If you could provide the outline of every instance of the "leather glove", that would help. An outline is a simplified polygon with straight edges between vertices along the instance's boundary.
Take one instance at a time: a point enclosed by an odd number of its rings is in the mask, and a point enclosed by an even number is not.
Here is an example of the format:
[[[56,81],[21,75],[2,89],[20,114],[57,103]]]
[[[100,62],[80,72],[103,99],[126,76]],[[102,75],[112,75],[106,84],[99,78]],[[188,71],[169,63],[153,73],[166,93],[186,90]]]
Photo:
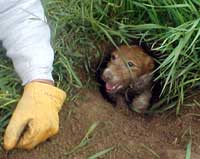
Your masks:
[[[4,139],[4,148],[7,150],[13,149],[15,147],[27,149],[32,149],[38,144],[44,141],[48,138],[54,135],[58,132],[59,128],[59,120],[58,113],[62,106],[66,97],[65,92],[51,85],[46,84],[38,82],[31,82],[25,86],[23,95],[18,104],[14,112],[5,132]]]

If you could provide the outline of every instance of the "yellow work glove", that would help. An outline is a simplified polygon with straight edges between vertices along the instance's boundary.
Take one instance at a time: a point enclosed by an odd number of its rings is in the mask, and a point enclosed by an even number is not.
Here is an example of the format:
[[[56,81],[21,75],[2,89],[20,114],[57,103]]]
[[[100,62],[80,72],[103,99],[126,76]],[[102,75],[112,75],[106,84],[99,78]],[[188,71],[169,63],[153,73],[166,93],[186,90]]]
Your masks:
[[[23,95],[18,104],[13,114],[5,133],[4,138],[4,147],[7,151],[15,147],[27,149],[32,149],[38,144],[44,141],[48,138],[54,135],[58,132],[59,126],[59,120],[58,113],[61,108],[66,97],[65,92],[51,85],[46,84],[37,82],[31,82],[25,86]]]

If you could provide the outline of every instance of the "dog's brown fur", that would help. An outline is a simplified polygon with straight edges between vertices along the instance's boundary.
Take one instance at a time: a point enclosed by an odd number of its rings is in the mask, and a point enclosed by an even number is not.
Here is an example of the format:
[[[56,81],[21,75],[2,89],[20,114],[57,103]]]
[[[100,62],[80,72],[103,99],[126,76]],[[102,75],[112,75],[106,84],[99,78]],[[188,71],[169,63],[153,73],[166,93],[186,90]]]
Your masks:
[[[109,97],[110,101],[117,105],[119,104],[119,99],[123,98],[125,102],[131,106],[131,108],[134,108],[139,111],[144,112],[148,108],[151,96],[152,78],[152,72],[154,69],[154,61],[149,55],[145,53],[143,49],[138,46],[134,45],[130,46],[122,45],[116,50],[111,53],[111,58],[103,72],[101,76],[102,79],[105,83],[105,91]]]

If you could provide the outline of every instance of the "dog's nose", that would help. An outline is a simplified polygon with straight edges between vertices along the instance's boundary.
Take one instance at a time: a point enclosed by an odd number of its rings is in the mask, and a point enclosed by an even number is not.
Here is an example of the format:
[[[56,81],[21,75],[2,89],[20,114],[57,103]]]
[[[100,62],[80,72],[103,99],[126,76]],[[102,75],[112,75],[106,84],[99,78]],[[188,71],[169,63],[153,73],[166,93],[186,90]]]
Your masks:
[[[113,79],[113,75],[112,71],[108,68],[106,69],[105,69],[103,73],[102,78],[104,81],[109,81]]]

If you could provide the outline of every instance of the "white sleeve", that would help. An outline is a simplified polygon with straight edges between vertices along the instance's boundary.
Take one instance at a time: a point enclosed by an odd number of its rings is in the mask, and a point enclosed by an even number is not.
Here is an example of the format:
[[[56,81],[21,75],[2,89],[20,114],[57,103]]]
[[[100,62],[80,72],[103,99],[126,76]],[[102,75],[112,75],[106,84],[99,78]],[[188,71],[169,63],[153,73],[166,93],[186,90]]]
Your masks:
[[[52,72],[52,68],[54,53],[50,43],[50,30],[45,17],[43,8],[40,0],[12,0],[16,3],[14,5],[10,5],[8,0],[4,0],[3,6],[9,5],[6,9],[0,12],[0,38],[3,42],[3,46],[7,49],[7,56],[11,58],[13,62],[16,71],[19,76],[23,82],[23,85],[35,79],[44,79],[53,80],[51,72]]]

